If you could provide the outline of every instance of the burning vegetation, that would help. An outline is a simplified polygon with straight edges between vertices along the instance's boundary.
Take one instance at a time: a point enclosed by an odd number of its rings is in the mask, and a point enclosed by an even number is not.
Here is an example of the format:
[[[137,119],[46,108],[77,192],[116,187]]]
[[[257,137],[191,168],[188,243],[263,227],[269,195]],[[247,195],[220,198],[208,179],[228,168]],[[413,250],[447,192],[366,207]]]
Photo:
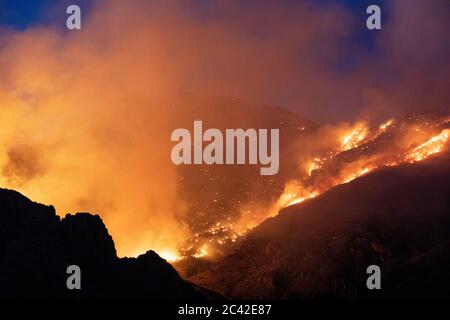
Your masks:
[[[330,148],[319,154],[311,155],[301,178],[287,181],[283,191],[273,202],[269,207],[256,206],[241,213],[238,219],[228,218],[215,224],[203,232],[194,234],[171,260],[178,260],[188,256],[199,258],[217,255],[224,252],[243,235],[267,218],[277,215],[280,210],[318,196],[336,185],[347,183],[359,177],[382,167],[399,165],[403,163],[412,163],[424,160],[437,153],[447,150],[450,131],[448,117],[434,114],[411,116],[405,119],[399,120],[390,119],[378,126],[372,127],[365,123],[359,122],[351,126],[345,125],[333,129],[335,142],[330,143]],[[312,135],[311,139],[320,139],[321,129]]]

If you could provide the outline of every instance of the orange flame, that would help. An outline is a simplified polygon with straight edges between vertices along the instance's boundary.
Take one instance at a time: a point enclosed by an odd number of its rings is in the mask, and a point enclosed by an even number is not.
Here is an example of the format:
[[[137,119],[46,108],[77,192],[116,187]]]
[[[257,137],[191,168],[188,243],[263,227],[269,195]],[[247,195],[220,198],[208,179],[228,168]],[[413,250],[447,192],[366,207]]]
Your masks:
[[[449,137],[450,131],[449,129],[444,129],[440,134],[435,136],[431,138],[427,141],[412,150],[406,155],[405,160],[409,162],[414,162],[423,160],[436,153],[441,152],[444,146],[447,142]]]
[[[348,132],[344,133],[344,134],[341,139],[341,150],[344,151],[357,147],[367,136],[368,134],[368,129],[365,123],[357,123],[354,128],[353,128]]]

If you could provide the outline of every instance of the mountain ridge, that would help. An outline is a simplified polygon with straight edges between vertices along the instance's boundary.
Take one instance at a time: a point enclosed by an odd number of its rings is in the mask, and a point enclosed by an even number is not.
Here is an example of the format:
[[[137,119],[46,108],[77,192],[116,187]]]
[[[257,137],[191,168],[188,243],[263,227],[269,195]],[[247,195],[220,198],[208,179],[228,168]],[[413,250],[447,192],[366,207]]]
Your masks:
[[[0,260],[0,297],[8,299],[60,299],[64,300],[95,299],[132,299],[184,299],[197,300],[205,298],[194,287],[183,280],[169,263],[150,250],[136,258],[117,258],[114,242],[100,216],[86,213],[69,214],[62,218],[57,215],[53,206],[48,206],[34,202],[14,190],[0,189]],[[81,270],[81,290],[68,290],[65,282],[69,276],[66,272],[68,265],[78,265]]]

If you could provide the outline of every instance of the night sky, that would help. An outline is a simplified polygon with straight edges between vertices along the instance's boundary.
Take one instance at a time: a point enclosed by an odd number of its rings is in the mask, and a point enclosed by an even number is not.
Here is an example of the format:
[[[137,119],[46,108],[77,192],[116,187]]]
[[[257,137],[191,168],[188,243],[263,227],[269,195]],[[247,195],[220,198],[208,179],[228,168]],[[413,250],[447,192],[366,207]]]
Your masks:
[[[317,39],[309,44],[312,58],[322,54],[327,41],[331,44],[329,49],[337,51],[319,62],[329,74],[324,77],[330,80],[327,88],[328,96],[319,102],[320,94],[315,93],[308,97],[312,89],[304,88],[305,94],[298,90],[306,80],[293,77],[292,73],[303,74],[303,67],[312,65],[300,53],[297,60],[290,61],[289,75],[285,81],[298,86],[276,92],[270,95],[242,94],[224,86],[220,94],[239,97],[252,103],[277,105],[296,110],[300,114],[317,122],[334,122],[346,119],[353,120],[359,117],[365,108],[379,102],[367,101],[367,97],[373,100],[373,91],[382,97],[375,99],[404,113],[422,108],[441,108],[442,94],[445,84],[437,84],[438,88],[430,83],[433,79],[424,80],[435,75],[434,69],[443,70],[449,46],[443,42],[446,26],[445,1],[437,0],[427,2],[413,1],[406,3],[402,1],[367,0],[279,1],[247,1],[243,2],[190,0],[177,3],[189,9],[189,21],[200,25],[205,21],[213,25],[217,22],[225,28],[231,19],[237,29],[247,30],[250,43],[258,39],[255,35],[259,24],[253,24],[252,12],[257,13],[267,2],[289,12],[289,7],[304,3],[316,20],[302,21],[300,17],[293,27],[308,30],[304,32],[319,35]],[[79,4],[82,10],[83,27],[96,10],[100,11],[108,2],[88,0],[77,1],[63,0],[52,1],[48,0],[0,0],[0,39],[2,29],[18,33],[44,26],[65,34],[66,7],[71,4]],[[382,30],[367,30],[366,25],[366,7],[372,4],[380,5],[382,12]],[[337,12],[336,19],[328,17],[323,23],[332,25],[340,18],[346,31],[329,30],[329,41],[321,29],[320,12],[326,12],[331,9]],[[152,8],[166,2],[136,0],[127,2],[127,7],[144,7],[149,20],[158,20],[157,12],[153,17]],[[269,42],[285,36],[285,30],[268,25]],[[119,10],[107,18],[112,22],[127,23]],[[205,64],[194,77],[202,77],[214,67]],[[238,18],[234,18],[233,12],[222,15],[216,11],[228,6],[236,11]],[[433,92],[432,105],[421,101],[423,94]],[[271,87],[284,86],[281,74],[279,80]],[[299,106],[304,96],[308,106]],[[291,50],[298,45],[294,37]],[[267,34],[262,31],[260,36],[263,41]],[[382,118],[389,112],[382,111]],[[218,45],[222,39],[214,39]],[[393,85],[402,88],[393,90]],[[217,81],[222,81],[216,73]],[[426,87],[427,82],[432,88]],[[258,91],[265,92],[265,88]]]
[[[0,16],[0,21],[2,25],[6,25],[13,26],[17,28],[25,28],[41,22],[46,15],[45,11],[56,6],[67,6],[71,4],[79,4],[84,9],[90,6],[95,1],[91,0],[78,1],[62,0],[36,0],[32,1],[24,0],[1,0],[0,3],[1,7]],[[362,11],[364,12],[366,7],[371,4],[376,4],[382,6],[385,2],[385,0],[323,0],[317,1],[317,5],[326,5],[330,3],[335,3],[342,4],[352,9],[355,13]],[[199,10],[207,4],[207,1],[203,0],[199,0],[195,1],[191,1],[193,6],[197,6]],[[284,2],[288,2],[295,3],[295,0],[284,0]],[[262,1],[254,1],[258,3]]]
[[[64,31],[65,8],[71,4],[78,4],[82,9],[83,16],[89,15],[92,5],[96,2],[101,2],[101,0],[85,0],[81,1],[63,0],[0,0],[0,26],[23,30],[38,25],[47,25],[60,26]],[[384,0],[320,0],[314,4],[318,6],[323,6],[336,3],[351,9],[357,18],[358,24],[365,26],[366,17],[365,10],[369,4],[376,4],[383,8]],[[369,49],[373,48],[373,42],[376,37],[376,33],[368,31],[365,27],[357,29],[353,38],[353,42],[361,46]],[[190,5],[200,12],[204,11],[208,4],[208,0],[193,0]],[[383,22],[386,22],[389,17],[389,12],[383,11]],[[281,0],[278,2],[293,3],[298,2],[298,0]],[[246,1],[246,3],[252,5],[252,1]],[[255,4],[262,1],[253,1]]]

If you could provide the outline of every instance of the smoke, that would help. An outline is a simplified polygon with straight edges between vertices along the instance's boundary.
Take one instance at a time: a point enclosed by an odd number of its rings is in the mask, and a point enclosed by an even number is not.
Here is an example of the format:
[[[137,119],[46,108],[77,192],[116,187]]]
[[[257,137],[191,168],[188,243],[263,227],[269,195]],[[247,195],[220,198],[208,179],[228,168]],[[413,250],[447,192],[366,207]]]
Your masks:
[[[402,116],[415,112],[438,111],[448,111],[450,76],[448,58],[450,51],[449,40],[447,32],[450,26],[448,18],[448,3],[442,0],[430,1],[398,1],[388,1],[383,7],[388,18],[375,42],[374,53],[364,59],[360,68],[359,74],[366,73],[364,77],[358,76],[363,84],[364,108],[360,115],[368,117],[378,116],[378,120],[383,117]]]
[[[432,23],[423,17],[421,38],[428,40],[427,50],[412,55],[410,48],[416,44],[413,35],[417,25],[409,26],[404,14],[420,15],[424,6],[417,1],[405,10],[401,1],[395,1],[392,20],[394,35],[380,35],[381,63],[371,63],[371,55],[355,64],[353,71],[344,73],[337,68],[347,57],[356,19],[348,9],[334,4],[317,5],[312,1],[281,3],[277,1],[240,2],[218,1],[203,4],[187,1],[136,1],[126,5],[120,1],[97,2],[84,16],[82,31],[67,32],[55,26],[38,26],[21,31],[1,31],[0,36],[0,185],[17,189],[36,201],[54,204],[60,214],[79,211],[86,211],[100,214],[111,232],[120,255],[134,255],[151,248],[161,252],[174,249],[191,235],[185,222],[186,205],[177,193],[177,169],[170,161],[170,133],[182,121],[187,107],[178,94],[185,91],[203,95],[219,95],[239,97],[256,103],[285,105],[305,116],[334,121],[359,115],[364,110],[383,112],[387,109],[403,110],[411,104],[402,102],[417,86],[434,96],[433,107],[448,96],[448,71],[440,70],[437,76],[443,79],[430,83],[425,81],[436,74],[426,68],[436,53],[441,53],[444,20]],[[387,68],[399,85],[394,90],[385,86],[379,69]],[[430,31],[439,38],[428,41]],[[408,60],[402,60],[405,54],[412,57]]]
[[[12,185],[20,185],[24,181],[30,180],[43,173],[43,169],[41,163],[40,154],[34,146],[29,147],[24,145],[16,145],[7,151],[7,161],[3,169],[2,174],[8,181]]]

